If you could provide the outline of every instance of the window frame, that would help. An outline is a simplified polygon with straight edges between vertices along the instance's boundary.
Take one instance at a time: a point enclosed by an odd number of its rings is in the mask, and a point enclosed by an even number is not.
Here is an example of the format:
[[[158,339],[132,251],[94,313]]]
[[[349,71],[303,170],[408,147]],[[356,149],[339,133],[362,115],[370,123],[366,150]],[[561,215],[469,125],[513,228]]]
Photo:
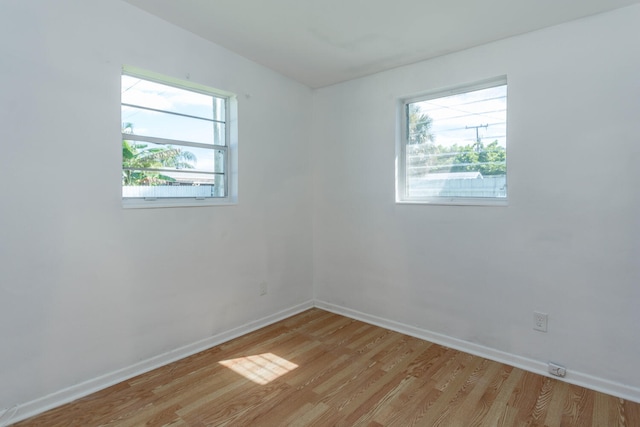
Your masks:
[[[506,197],[465,197],[443,196],[428,196],[420,197],[407,195],[407,156],[408,122],[406,112],[409,104],[491,88],[501,86],[508,86],[507,75],[492,78],[447,88],[434,90],[399,98],[397,104],[396,166],[396,186],[395,190],[397,204],[444,205],[463,206],[505,206],[509,205],[508,177],[509,173],[508,160],[508,154],[505,159],[506,167]],[[505,149],[508,153],[509,140],[508,133],[508,95],[507,99],[507,117]]]
[[[224,150],[224,174],[224,197],[159,197],[155,198],[145,197],[123,197],[122,184],[120,184],[120,194],[123,208],[158,208],[181,207],[214,206],[232,205],[237,204],[238,197],[238,173],[237,100],[237,96],[233,93],[213,88],[192,82],[162,75],[135,67],[124,65],[121,70],[120,79],[124,75],[216,98],[224,99],[225,113],[224,121],[225,127],[224,136],[226,145],[211,144],[211,150]],[[202,144],[168,138],[135,135],[131,140],[155,144],[159,143],[165,145],[173,141],[175,146],[184,147],[203,145]],[[120,126],[122,129],[122,107],[125,105],[120,98]],[[121,130],[120,147],[123,140],[130,135]],[[121,154],[120,159],[120,170],[123,171]],[[120,88],[122,92],[122,82]]]

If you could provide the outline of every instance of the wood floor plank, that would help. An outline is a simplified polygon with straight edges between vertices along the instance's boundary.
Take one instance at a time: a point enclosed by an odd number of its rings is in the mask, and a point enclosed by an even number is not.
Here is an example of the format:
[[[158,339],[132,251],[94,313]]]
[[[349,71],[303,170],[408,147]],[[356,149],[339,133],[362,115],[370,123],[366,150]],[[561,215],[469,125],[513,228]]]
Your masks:
[[[497,399],[500,395],[499,393],[506,380],[510,377],[512,368],[506,365],[500,364],[495,364],[496,371],[492,378],[487,378],[486,383],[486,387],[483,388],[483,393],[479,398],[475,407],[475,411],[466,418],[465,423],[471,426],[480,426],[484,420],[488,417],[491,409],[494,405],[499,406]]]
[[[589,424],[592,418],[593,408],[593,393],[589,393],[585,388],[573,385],[569,385],[566,399],[563,411],[563,416],[561,420],[561,425],[572,426],[584,426]]]
[[[416,385],[418,379],[412,376],[407,376],[400,381],[393,389],[388,391],[385,395],[380,398],[377,403],[369,408],[365,417],[361,417],[361,421],[367,420],[372,425],[386,425],[390,424],[389,417],[398,412],[399,408],[406,409],[402,403],[407,401],[407,396]]]
[[[177,412],[181,408],[180,405],[173,404],[160,410],[157,407],[153,412],[141,411],[139,413],[133,414],[127,417],[122,417],[117,423],[117,425],[122,427],[151,426],[159,426],[170,425],[182,422]]]
[[[495,398],[488,397],[491,401],[489,410],[483,419],[475,420],[474,425],[480,426],[484,424],[490,426],[508,426],[510,418],[514,417],[517,411],[517,406],[512,403],[510,405],[511,399],[519,383],[521,382],[525,372],[519,368],[515,368],[507,370],[508,376],[504,379],[504,374],[501,382],[495,385],[495,391],[489,390],[489,394],[495,392]]]
[[[415,380],[412,388],[406,390],[386,407],[379,411],[376,421],[384,425],[400,425],[404,423],[408,425],[418,425],[435,401],[442,393],[436,386],[434,378],[440,372],[446,369],[459,352],[439,346],[434,345],[429,347],[423,354],[416,358],[410,371],[408,377]]]
[[[16,426],[191,426],[453,426],[548,426],[640,427],[640,404],[620,399],[461,352],[318,309],[312,309],[251,333],[16,424]]]
[[[331,408],[323,403],[321,402],[316,404],[307,403],[291,414],[287,418],[283,418],[282,425],[293,426],[291,427],[306,426],[314,424],[319,417],[328,412]]]
[[[527,425],[532,415],[536,410],[536,406],[540,400],[540,394],[543,392],[547,378],[528,372],[524,372],[519,383],[513,391],[508,406],[517,410],[513,411],[509,410],[506,414],[510,417],[505,419],[505,425]],[[556,410],[561,413],[561,402]]]
[[[612,402],[612,399],[601,393],[594,393],[594,402],[593,415],[591,425],[592,427],[609,426],[617,426],[621,425],[617,402]]]
[[[551,395],[545,420],[545,425],[550,426],[557,426],[561,425],[561,421],[564,413],[565,401],[568,391],[568,384],[552,379],[553,385],[552,395]]]
[[[463,388],[468,390],[466,394],[462,394],[458,397],[460,401],[457,410],[453,411],[450,424],[455,425],[468,425],[470,420],[479,420],[483,418],[482,413],[486,414],[488,407],[482,404],[481,400],[490,386],[494,381],[495,377],[501,375],[501,365],[487,360],[484,360],[479,369],[473,372],[471,376]]]
[[[629,401],[625,401],[621,399],[617,399],[617,404],[623,408],[620,412],[624,414],[624,416],[620,417],[622,426],[629,427],[640,426],[640,405]]]
[[[436,386],[442,393],[439,398],[431,408],[429,408],[432,414],[433,426],[451,425],[448,419],[456,409],[462,400],[467,394],[465,387],[469,383],[469,378],[475,370],[479,368],[484,361],[483,359],[473,357],[461,352],[459,358],[460,360],[459,365],[452,370],[450,377],[448,377],[446,382]]]
[[[399,373],[406,372],[408,366],[412,361],[415,356],[415,351],[410,348],[405,348],[404,351],[398,352],[393,359],[387,355],[382,365],[378,369],[382,370],[383,374],[378,382],[366,382],[366,387],[361,387],[359,395],[353,399],[352,404],[354,409],[344,420],[349,424],[354,425],[358,425],[372,422],[371,408],[384,404],[385,400],[389,400],[396,389],[401,388],[403,380],[408,377]]]

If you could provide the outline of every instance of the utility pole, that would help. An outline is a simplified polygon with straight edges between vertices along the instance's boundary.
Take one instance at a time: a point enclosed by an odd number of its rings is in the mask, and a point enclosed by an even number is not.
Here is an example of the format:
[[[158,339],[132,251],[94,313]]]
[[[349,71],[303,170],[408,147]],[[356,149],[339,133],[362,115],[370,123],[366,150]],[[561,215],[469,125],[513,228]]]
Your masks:
[[[478,153],[481,149],[481,141],[479,135],[479,128],[488,128],[488,124],[484,124],[486,125],[468,126],[464,127],[467,129],[475,129],[476,133],[476,142],[475,147],[476,145],[476,150]]]

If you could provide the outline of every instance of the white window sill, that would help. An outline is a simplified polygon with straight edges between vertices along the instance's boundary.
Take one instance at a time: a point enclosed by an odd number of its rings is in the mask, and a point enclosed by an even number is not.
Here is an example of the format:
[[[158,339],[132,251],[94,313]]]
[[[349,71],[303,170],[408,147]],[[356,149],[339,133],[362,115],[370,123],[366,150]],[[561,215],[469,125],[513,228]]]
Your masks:
[[[228,206],[237,205],[237,200],[232,200],[228,198],[205,199],[201,200],[195,199],[161,199],[151,200],[139,199],[123,199],[122,204],[123,208],[128,209],[162,208],[185,207],[223,206]]]
[[[438,198],[410,199],[396,200],[396,204],[406,204],[429,205],[465,206],[492,206],[501,207],[508,206],[508,199],[486,198],[469,198],[447,197],[438,197]]]

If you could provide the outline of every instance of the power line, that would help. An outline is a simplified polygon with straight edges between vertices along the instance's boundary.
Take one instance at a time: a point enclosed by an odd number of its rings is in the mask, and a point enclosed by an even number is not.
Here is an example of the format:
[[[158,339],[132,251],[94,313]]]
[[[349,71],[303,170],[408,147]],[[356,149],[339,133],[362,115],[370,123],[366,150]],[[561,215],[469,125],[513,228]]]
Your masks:
[[[488,124],[484,124],[486,125],[468,126],[466,126],[465,129],[475,129],[476,133],[476,142],[480,142],[479,132],[478,129],[481,128],[488,128]]]

